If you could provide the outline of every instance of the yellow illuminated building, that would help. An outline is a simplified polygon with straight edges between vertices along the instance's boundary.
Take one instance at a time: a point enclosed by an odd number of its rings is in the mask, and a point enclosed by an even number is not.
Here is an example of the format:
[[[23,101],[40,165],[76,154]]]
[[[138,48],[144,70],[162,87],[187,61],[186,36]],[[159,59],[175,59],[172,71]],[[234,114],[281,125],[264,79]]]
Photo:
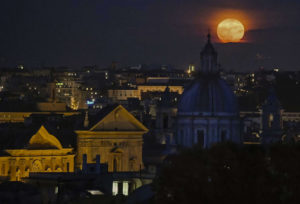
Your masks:
[[[103,115],[102,119],[88,130],[84,130],[76,131],[77,135],[77,153],[76,164],[78,168],[82,168],[83,155],[86,155],[87,164],[96,163],[96,158],[99,154],[101,163],[108,163],[108,172],[121,171],[125,172],[130,171],[138,171],[143,168],[142,153],[143,135],[148,132],[148,129],[141,123],[130,113],[122,106],[118,105],[113,107]]]
[[[183,86],[168,85],[162,85],[152,84],[150,85],[138,85],[136,89],[132,88],[124,89],[112,89],[108,90],[108,97],[112,99],[114,101],[126,100],[129,98],[137,98],[141,101],[142,93],[149,92],[164,92],[167,86],[168,88],[169,86],[170,92],[176,92],[181,95],[184,89]]]
[[[9,149],[5,150],[6,155],[0,157],[0,174],[2,178],[6,178],[12,181],[19,181],[23,178],[28,177],[30,172],[38,173],[47,172],[74,172],[74,159],[75,155],[72,148],[63,148],[61,144],[58,139],[47,131],[42,125],[35,135],[32,136],[26,148],[22,149]]]
[[[131,88],[129,89],[112,89],[108,90],[108,97],[112,99],[114,101],[127,100],[129,98],[139,98],[140,100],[140,92],[136,89]]]
[[[50,111],[46,112],[0,112],[0,123],[22,123],[28,118],[32,115],[37,114],[43,115],[56,114],[61,114],[66,117],[69,116],[75,115],[79,115],[81,113],[79,112],[57,112],[59,111],[53,112],[49,112]]]
[[[138,89],[141,95],[142,92],[164,92],[167,87],[169,88],[170,92],[178,92],[178,94],[182,94],[183,90],[184,90],[183,86],[167,85],[169,86],[165,85],[140,85],[139,84]]]

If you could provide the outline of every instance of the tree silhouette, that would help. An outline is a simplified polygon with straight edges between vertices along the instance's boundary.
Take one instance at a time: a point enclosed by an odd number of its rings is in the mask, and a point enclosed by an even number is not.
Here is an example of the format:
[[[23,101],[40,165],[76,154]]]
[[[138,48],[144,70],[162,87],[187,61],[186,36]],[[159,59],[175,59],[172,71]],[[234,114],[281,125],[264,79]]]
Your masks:
[[[275,145],[265,150],[262,146],[238,146],[228,143],[226,144],[218,144],[208,149],[203,149],[200,147],[182,150],[179,154],[170,156],[165,162],[159,176],[153,181],[153,188],[156,193],[155,200],[156,203],[203,203],[207,204],[232,203],[294,203],[299,200],[300,192],[299,193],[300,166],[299,162],[300,156],[300,145]]]

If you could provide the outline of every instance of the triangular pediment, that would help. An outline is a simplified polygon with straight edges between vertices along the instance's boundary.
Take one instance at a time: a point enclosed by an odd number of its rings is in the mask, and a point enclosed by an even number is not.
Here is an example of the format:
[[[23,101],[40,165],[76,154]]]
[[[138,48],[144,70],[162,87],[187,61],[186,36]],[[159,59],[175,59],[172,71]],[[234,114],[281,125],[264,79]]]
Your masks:
[[[139,131],[146,132],[149,130],[139,121],[121,105],[119,105],[109,113],[100,121],[89,130],[92,131]]]
[[[47,131],[43,125],[42,125],[35,135],[32,136],[29,142],[28,148],[31,149],[62,149],[62,146],[58,139]]]
[[[123,150],[117,147],[116,147],[112,149],[111,152],[112,153],[123,153]]]

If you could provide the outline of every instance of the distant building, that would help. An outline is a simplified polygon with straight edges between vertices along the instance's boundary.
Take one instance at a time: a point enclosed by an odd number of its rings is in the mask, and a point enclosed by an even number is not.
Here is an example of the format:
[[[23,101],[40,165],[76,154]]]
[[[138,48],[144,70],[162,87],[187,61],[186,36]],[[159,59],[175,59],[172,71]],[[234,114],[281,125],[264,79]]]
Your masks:
[[[167,143],[171,144],[175,142],[174,133],[174,129],[176,129],[176,127],[174,127],[176,123],[177,101],[178,94],[175,95],[174,92],[170,92],[168,86],[162,95],[161,99],[157,103],[156,112],[155,131],[156,137],[156,141],[161,144],[165,144]]]
[[[269,93],[269,95],[265,103],[262,107],[262,140],[263,144],[269,144],[278,142],[282,142],[283,128],[282,114],[283,110],[282,109],[279,101],[273,89],[271,89]]]
[[[169,88],[170,92],[177,92],[178,94],[182,94],[184,89],[185,88],[181,85],[177,85],[161,84],[146,84],[142,85],[138,85],[137,88],[141,95],[142,95],[143,92],[164,92],[167,87]]]
[[[127,87],[127,88],[109,89],[108,92],[108,98],[110,98],[113,102],[124,101],[130,98],[136,98],[140,99],[140,91],[135,88]]]
[[[60,111],[65,112],[67,109],[66,103],[60,102],[57,100],[56,93],[56,82],[54,79],[50,79],[52,80],[47,84],[48,90],[49,95],[48,100],[47,102],[38,102],[36,105],[37,109],[40,111]]]
[[[108,97],[112,99],[114,102],[127,100],[129,98],[137,98],[141,101],[143,99],[143,95],[147,93],[158,92],[163,93],[167,87],[169,88],[170,92],[177,92],[178,94],[182,94],[183,90],[184,89],[182,85],[177,85],[159,84],[145,84],[141,85],[137,85],[137,88],[126,87],[122,88],[109,89],[108,92]]]
[[[34,102],[27,103],[20,101],[5,101],[0,104],[0,123],[10,123],[23,122],[33,114],[42,114],[46,115],[51,113],[56,114],[62,114],[66,116],[81,114],[78,112],[72,112],[67,109],[66,103],[59,101],[57,97],[56,88],[56,81],[52,78],[50,82],[47,85],[47,91],[48,99],[41,102],[37,102],[33,101]]]

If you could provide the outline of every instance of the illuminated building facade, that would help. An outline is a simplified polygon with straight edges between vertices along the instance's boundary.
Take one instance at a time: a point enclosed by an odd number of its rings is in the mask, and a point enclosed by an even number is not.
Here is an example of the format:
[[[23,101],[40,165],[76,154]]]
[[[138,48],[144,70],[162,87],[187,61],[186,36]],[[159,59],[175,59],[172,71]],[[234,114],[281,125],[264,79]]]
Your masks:
[[[140,100],[140,93],[137,89],[133,88],[121,88],[119,89],[112,89],[108,90],[108,97],[112,99],[112,101],[116,102],[118,101],[127,100],[129,98],[139,98]]]
[[[96,163],[96,158],[100,156],[100,163],[107,163],[109,172],[117,172],[138,171],[143,168],[142,155],[143,135],[148,132],[148,129],[141,123],[121,105],[115,106],[107,107],[101,110],[96,124],[89,124],[90,128],[87,130],[80,130],[76,131],[77,135],[77,148],[76,167],[81,168],[84,159],[88,164]]]
[[[31,137],[26,148],[22,149],[8,149],[4,150],[5,156],[0,156],[0,174],[2,178],[6,178],[12,181],[20,181],[24,178],[28,177],[30,172],[34,173],[53,172],[74,172],[74,161],[75,153],[73,152],[73,148],[63,148],[61,144],[58,139],[47,131],[44,126],[41,126],[37,133]]]
[[[156,141],[161,144],[167,144],[165,143],[173,144],[174,140],[174,127],[176,123],[177,101],[177,95],[176,95],[171,92],[170,91],[168,86],[162,95],[162,96],[160,101],[158,101],[156,109],[156,116],[155,127]]]
[[[141,85],[137,85],[137,88],[126,88],[114,89],[108,90],[108,97],[112,99],[112,100],[116,102],[117,101],[127,100],[129,98],[137,98],[142,101],[142,97],[143,93],[152,92],[159,92],[163,93],[167,87],[169,88],[170,92],[177,92],[178,94],[182,94],[184,89],[183,86],[179,85],[169,85],[149,84],[145,84]]]

